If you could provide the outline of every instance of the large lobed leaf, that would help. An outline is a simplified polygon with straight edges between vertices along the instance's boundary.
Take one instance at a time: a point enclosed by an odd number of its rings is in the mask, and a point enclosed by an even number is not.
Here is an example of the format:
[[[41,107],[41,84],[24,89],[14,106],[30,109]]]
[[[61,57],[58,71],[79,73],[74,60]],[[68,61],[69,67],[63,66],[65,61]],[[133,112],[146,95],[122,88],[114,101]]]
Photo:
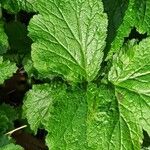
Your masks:
[[[109,79],[115,86],[116,95],[121,105],[126,108],[131,112],[136,115],[136,117],[139,121],[139,122],[143,129],[147,131],[150,136],[150,83],[150,38],[148,38],[144,40],[138,44],[140,45],[134,44],[133,40],[132,43],[127,49],[127,47],[123,47],[120,51],[120,53],[115,55],[113,62],[113,65],[109,74]]]
[[[35,67],[43,77],[50,77],[53,75],[60,75],[64,76],[67,80],[76,81],[80,81],[84,79],[90,81],[94,79],[99,69],[102,60],[103,54],[103,50],[105,46],[105,42],[107,27],[107,17],[105,13],[103,13],[103,5],[101,1],[97,0],[74,0],[76,1],[68,0],[69,1],[63,0],[39,0],[38,3],[33,3],[33,7],[37,9],[39,13],[38,15],[34,16],[30,23],[29,28],[29,35],[33,40],[34,42],[32,46],[32,57]]]
[[[142,138],[141,129],[138,123],[136,118],[129,109],[120,104],[119,98],[117,102],[114,94],[113,90],[103,85],[98,88],[93,85],[89,85],[87,91],[80,89],[74,89],[67,91],[64,86],[59,87],[51,88],[47,85],[35,85],[32,90],[28,92],[24,105],[24,112],[33,130],[36,131],[38,127],[42,126],[49,132],[46,139],[48,147],[52,150],[97,150],[102,149],[109,150],[113,149],[120,150],[120,149],[125,150],[131,149],[136,150],[140,149],[140,146]]]

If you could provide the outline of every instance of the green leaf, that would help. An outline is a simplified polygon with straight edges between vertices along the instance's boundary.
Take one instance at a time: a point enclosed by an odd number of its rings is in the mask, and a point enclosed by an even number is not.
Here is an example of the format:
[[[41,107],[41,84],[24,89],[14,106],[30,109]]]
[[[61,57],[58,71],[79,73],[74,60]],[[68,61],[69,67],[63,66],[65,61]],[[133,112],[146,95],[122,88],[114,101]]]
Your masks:
[[[16,72],[17,68],[15,64],[13,63],[8,62],[10,61],[3,61],[3,59],[4,58],[0,57],[0,84],[2,84],[3,83],[5,79],[7,79],[12,76],[13,73]]]
[[[10,106],[5,104],[2,104],[0,107],[0,135],[7,133],[5,132],[12,129],[13,127],[13,121],[17,119],[17,114],[15,110],[14,111],[13,107]]]
[[[4,25],[2,21],[0,21],[0,55],[6,52],[9,47],[8,38],[5,32],[4,31]]]
[[[33,0],[27,0],[29,1],[25,0],[14,0],[16,1],[12,0],[4,0],[0,1],[2,7],[12,13],[17,13],[22,9],[28,11],[33,11],[33,8],[31,4],[33,3]]]
[[[10,47],[5,55],[4,54],[5,59],[8,59],[18,64],[21,64],[26,55],[29,55],[31,52],[31,45],[32,41],[27,35],[27,29],[25,25],[18,21],[11,21],[13,22],[5,23],[5,31],[8,37],[8,39]]]
[[[5,134],[11,130],[14,129],[14,122],[12,122],[18,118],[18,115],[15,109],[12,107],[8,105],[4,104],[0,105],[0,150],[12,150],[10,149],[15,150],[21,150],[21,148],[19,149],[19,147],[14,145],[15,144],[10,143],[14,141],[11,139],[6,135]]]
[[[13,139],[7,135],[1,135],[0,138],[0,150],[23,150],[23,148],[22,148],[19,146],[14,144],[14,139]],[[20,147],[20,149],[18,148]]]
[[[8,136],[7,136],[3,134],[4,135],[0,135],[0,148],[6,145],[10,144],[11,141]]]
[[[150,150],[150,147],[145,147],[143,148],[141,149],[143,150]]]
[[[38,72],[34,67],[33,62],[31,56],[32,55],[26,55],[23,60],[22,65],[23,63],[24,68],[28,75],[29,78],[30,76],[30,78],[34,76],[35,77],[37,78],[38,76]]]
[[[139,121],[140,124],[143,129],[147,131],[150,136],[150,116],[147,114],[150,114],[150,38],[148,38],[144,40],[138,45],[133,43],[133,46],[127,47],[126,46],[121,49],[119,53],[114,56],[113,65],[109,74],[109,80],[113,83],[115,87],[116,95],[123,106],[129,109],[129,111],[136,115],[136,117]]]
[[[135,4],[134,8],[135,14],[137,18],[137,22],[136,26],[139,32],[141,33],[145,33],[147,32],[149,36],[150,34],[150,6],[149,8],[150,4],[150,1],[142,0],[144,1],[137,0],[137,1],[135,0]]]
[[[1,3],[0,6],[0,20],[2,17],[2,12]]]
[[[108,15],[108,22],[107,43],[105,52],[106,54],[107,56],[107,54],[110,49],[111,44],[115,38],[115,37],[117,33],[117,31],[123,20],[125,13],[125,12],[128,7],[128,1],[120,0],[103,0],[104,5],[104,9],[105,11]]]
[[[9,127],[8,126],[9,121],[6,115],[1,114],[0,119],[1,123],[0,124],[0,136],[3,132],[4,134]],[[0,113],[1,113],[1,112],[0,111]]]
[[[10,46],[11,49],[7,52],[10,54],[14,53],[17,54],[26,54],[30,53],[31,49],[31,44],[32,42],[30,38],[28,37],[27,36],[27,30],[25,25],[18,21],[14,21],[12,22],[6,23],[5,26],[5,31],[8,37],[8,39]]]
[[[105,46],[105,42],[107,27],[107,17],[103,10],[103,4],[98,0],[93,0],[85,1],[87,0],[79,1],[64,0],[48,1],[49,0],[43,1],[41,0],[34,4],[33,5],[40,13],[32,18],[29,27],[29,36],[33,39],[34,43],[32,45],[32,57],[35,67],[43,77],[51,77],[54,75],[63,75],[67,80],[76,81],[86,80],[89,81],[93,80],[97,74],[102,60],[103,54],[103,50]]]
[[[123,21],[118,30],[117,33],[116,37],[112,44],[111,50],[110,51],[110,55],[114,52],[115,52],[119,51],[120,47],[122,47],[124,41],[124,37],[128,37],[128,36],[130,32],[133,27],[137,28],[137,31],[141,33],[145,33],[147,32],[149,36],[150,34],[150,1],[142,0],[144,1],[138,0],[130,0],[128,3],[128,7],[125,13],[125,15]]]
[[[38,127],[41,127],[41,125],[49,132],[46,139],[48,147],[52,150],[96,150],[103,149],[107,150],[114,149],[118,150],[120,149],[124,150],[127,149],[140,150],[140,145],[142,138],[141,130],[135,116],[116,100],[113,90],[103,85],[98,88],[93,85],[89,85],[87,91],[80,89],[76,88],[68,91],[64,86],[52,88],[48,85],[35,85],[31,91],[27,95],[24,105],[24,112],[33,130],[36,131]]]
[[[21,146],[13,144],[12,142],[11,144],[9,144],[0,148],[0,150],[23,150],[23,148]]]
[[[13,13],[16,12],[20,11],[19,10],[18,4],[18,0],[15,1],[11,0],[7,1],[9,0],[3,0],[0,2],[3,8],[8,10]]]
[[[58,91],[56,90],[53,91],[51,86],[47,84],[43,85],[39,85],[33,86],[31,91],[29,91],[25,99],[24,106],[24,113],[27,117],[31,125],[31,129],[35,131],[36,132],[39,126],[41,126],[42,123],[45,118],[46,115],[52,110],[53,106],[52,104],[54,99],[58,96],[59,98],[59,93],[61,93],[61,88],[59,89],[58,87]],[[37,106],[35,107],[34,107],[31,109],[32,106]]]

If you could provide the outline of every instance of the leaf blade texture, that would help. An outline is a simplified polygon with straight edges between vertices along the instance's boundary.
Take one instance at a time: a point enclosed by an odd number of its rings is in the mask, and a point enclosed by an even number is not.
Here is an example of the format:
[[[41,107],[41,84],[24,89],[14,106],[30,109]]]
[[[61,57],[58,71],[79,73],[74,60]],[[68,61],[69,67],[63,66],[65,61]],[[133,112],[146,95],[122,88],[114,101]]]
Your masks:
[[[17,119],[17,114],[15,110],[14,111],[13,107],[10,106],[5,104],[2,104],[0,107],[0,116],[1,114],[0,118],[1,122],[0,123],[0,135],[5,134],[7,130],[9,130],[13,128],[13,121]]]
[[[5,146],[4,145],[1,149],[0,147],[0,150],[23,150],[23,148],[21,146],[13,144],[12,142],[11,144],[9,144]]]
[[[10,62],[11,61],[3,61],[3,59],[4,58],[0,57],[0,83],[1,85],[4,81],[5,80],[12,76],[14,72],[15,73],[17,69],[17,68],[15,64]]]
[[[49,132],[46,139],[48,147],[53,150],[78,150],[82,149],[85,150],[89,149],[96,150],[103,149],[107,150],[114,149],[133,149],[135,150],[140,149],[140,143],[142,138],[141,129],[136,119],[133,114],[121,105],[117,101],[112,89],[110,89],[106,86],[102,86],[98,88],[94,85],[89,85],[87,92],[80,89],[74,89],[69,91],[64,88],[64,90],[58,90],[58,88],[52,89],[53,92],[47,91],[43,92],[49,94],[46,98],[50,101],[47,105],[47,115],[41,116],[39,126],[40,127],[42,123],[42,126]],[[42,114],[43,114],[40,109],[33,114],[29,113],[34,109],[32,108],[38,109],[37,104],[31,105],[27,105],[35,100],[29,96],[26,100],[25,107],[24,111],[32,128],[35,122],[29,119],[33,117],[36,118]],[[41,102],[37,102],[43,105],[41,107],[46,105],[45,99],[40,99]],[[45,86],[47,87],[48,85],[43,86],[39,84],[38,89],[42,88],[46,90]],[[31,89],[32,95],[36,95],[36,88],[32,91]],[[53,106],[54,107],[49,107],[49,103]],[[33,128],[35,132],[37,127]],[[119,108],[117,108],[119,104]]]
[[[128,2],[128,8],[126,9],[124,17],[122,22],[119,28],[118,28],[116,36],[113,42],[112,42],[110,51],[108,57],[112,55],[112,53],[119,51],[119,50],[122,46],[124,42],[124,38],[129,36],[129,34],[134,27],[136,28],[139,33],[143,34],[147,33],[149,36],[150,32],[150,24],[149,26],[150,18],[150,1],[149,1],[132,0]]]
[[[31,11],[35,11],[32,6],[33,3],[35,3],[35,0],[27,0],[29,1],[25,0],[14,0],[16,1],[11,0],[7,1],[8,0],[4,0],[0,2],[2,7],[3,8],[10,12],[11,13],[18,13],[21,9],[29,12]]]
[[[68,80],[75,81],[87,80],[90,81],[94,79],[99,69],[102,60],[103,54],[103,50],[105,46],[105,42],[107,27],[107,17],[105,13],[103,13],[103,3],[97,0],[81,1],[67,1],[63,0],[59,1],[57,0],[55,1],[39,1],[38,5],[36,5],[39,14],[32,19],[29,26],[29,35],[34,42],[32,45],[32,57],[35,67],[42,75],[46,77],[50,77],[54,75],[61,75]]]
[[[8,38],[5,32],[4,31],[4,24],[1,20],[0,22],[0,54],[2,54],[6,52],[9,47]]]
[[[126,11],[128,7],[128,1],[120,0],[103,0],[104,5],[104,9],[108,16],[108,24],[107,41],[106,39],[107,44],[105,50],[105,57],[106,57],[111,47],[112,42],[115,40],[115,37],[117,33],[118,29],[121,25],[121,24],[123,21],[124,16]]]
[[[133,42],[130,43],[128,48],[122,48],[120,52],[115,56],[113,61],[113,65],[110,72],[109,73],[109,80],[114,84],[116,92],[117,98],[119,95],[121,102],[122,100],[122,105],[123,105],[129,109],[132,113],[136,114],[136,116],[142,128],[147,131],[150,136],[150,118],[148,114],[150,113],[150,61],[150,39],[148,38],[139,43],[139,45]]]

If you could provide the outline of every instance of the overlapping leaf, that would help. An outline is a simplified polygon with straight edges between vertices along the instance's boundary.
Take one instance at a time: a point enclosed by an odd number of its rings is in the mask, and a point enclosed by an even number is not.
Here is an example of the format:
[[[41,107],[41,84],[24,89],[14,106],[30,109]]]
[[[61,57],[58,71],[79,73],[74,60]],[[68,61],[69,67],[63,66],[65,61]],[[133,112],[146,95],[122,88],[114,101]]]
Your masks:
[[[33,63],[33,62],[30,55],[26,55],[26,57],[24,57],[23,62],[22,62],[25,70],[28,74],[28,77],[36,76],[34,77],[38,78],[38,71],[34,68]]]
[[[111,44],[115,38],[115,37],[117,33],[117,31],[123,20],[126,10],[128,7],[128,1],[122,0],[103,0],[104,5],[104,9],[105,11],[108,15],[108,30],[107,35],[108,33],[107,38],[107,45],[105,53],[106,53],[107,56],[107,54],[110,49]]]
[[[120,52],[119,54],[115,55],[115,57],[113,61],[113,66],[109,74],[109,79],[115,86],[116,94],[122,106],[126,108],[131,112],[135,114],[141,125],[143,129],[147,131],[150,136],[150,115],[149,117],[150,111],[150,40],[149,38],[144,40],[138,45],[134,44],[128,48],[124,47]]]
[[[9,42],[11,49],[11,50],[7,52],[10,54],[14,53],[15,55],[18,54],[26,54],[30,52],[31,50],[31,44],[32,42],[30,38],[28,37],[27,36],[27,30],[25,25],[18,21],[13,21],[15,22],[12,22],[5,24],[5,31],[8,37]]]
[[[67,91],[61,88],[54,88],[50,89],[48,85],[40,85],[33,88],[28,94],[24,106],[24,112],[32,128],[36,131],[37,127],[43,125],[48,132],[47,139],[46,138],[48,147],[52,150],[92,150],[96,150],[103,149],[107,150],[114,149],[131,149],[135,150],[140,149],[140,144],[142,137],[141,130],[139,126],[135,116],[124,106],[117,102],[112,90],[105,86],[97,88],[93,85],[89,86],[87,91],[80,89],[75,89]],[[35,97],[37,97],[35,102]]]
[[[103,13],[103,4],[98,0],[85,0],[81,1],[77,0],[73,1],[57,0],[52,1],[44,0],[46,1],[40,0],[42,1],[38,1],[38,5],[34,5],[39,12],[38,16],[34,16],[30,23],[29,28],[29,36],[33,39],[34,43],[32,46],[32,58],[34,62],[35,67],[43,77],[49,77],[52,75],[63,75],[67,79],[73,81],[80,81],[84,79],[89,81],[94,79],[98,71],[102,60],[107,28],[107,17],[105,13]]]
[[[125,13],[125,15],[121,25],[120,26],[117,32],[117,34],[114,41],[113,40],[111,51],[110,49],[110,54],[112,54],[114,52],[118,51],[121,47],[124,41],[124,38],[128,36],[132,28],[133,30],[134,26],[136,28],[138,32],[143,33],[148,33],[149,36],[150,32],[150,1],[144,0],[130,0],[128,3],[128,7]]]
[[[117,150],[140,150],[142,141],[142,128],[150,134],[150,69],[150,38],[144,40],[138,45],[133,41],[123,48],[114,56],[113,65],[109,74],[109,79],[113,84],[115,88],[115,92],[110,87],[102,85],[99,88],[94,85],[88,85],[87,89],[73,88],[67,89],[66,86],[60,86],[54,87],[48,84],[38,85],[34,85],[32,89],[27,93],[23,108],[25,117],[26,117],[33,131],[37,132],[37,129],[41,127],[47,130],[48,134],[46,140],[49,149],[56,150]],[[4,0],[2,6],[12,12],[17,12],[22,8],[36,10],[39,14],[34,16],[29,26],[29,36],[33,39],[34,43],[32,46],[32,56],[34,67],[29,66],[32,62],[26,67],[31,71],[35,67],[43,77],[50,77],[54,75],[62,75],[65,79],[73,81],[80,81],[85,80],[90,81],[94,79],[99,69],[102,60],[105,43],[107,23],[107,18],[105,13],[103,13],[103,5],[101,1],[95,0],[44,0],[31,0],[23,1],[17,0],[15,4],[14,1],[6,1]],[[123,20],[116,37],[112,45],[111,53],[118,51],[123,43],[124,37],[128,36],[131,28],[136,27],[139,32],[144,33],[150,33],[149,19],[150,7],[150,2],[145,0],[130,0]],[[15,65],[1,60],[0,65],[0,83],[10,76],[15,69]],[[115,8],[122,8],[115,5],[122,1],[114,1],[114,11],[112,9],[109,14],[113,19],[109,22],[113,22],[118,17],[115,12],[119,12]],[[116,29],[122,20],[122,16],[115,23],[110,25],[108,41],[110,42],[114,37],[110,36],[113,31],[112,26]],[[0,119],[3,120],[2,128],[7,125],[8,117],[3,114]],[[123,2],[123,11],[127,6],[127,2]]]

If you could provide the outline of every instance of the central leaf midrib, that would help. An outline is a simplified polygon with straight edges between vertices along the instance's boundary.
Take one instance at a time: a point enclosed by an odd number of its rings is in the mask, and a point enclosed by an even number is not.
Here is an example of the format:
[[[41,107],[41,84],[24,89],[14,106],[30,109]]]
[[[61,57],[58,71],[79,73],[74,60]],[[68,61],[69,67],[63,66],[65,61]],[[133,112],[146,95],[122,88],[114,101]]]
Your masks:
[[[82,57],[81,64],[83,68],[85,68],[84,70],[86,70],[85,60],[84,52],[83,51],[83,47],[81,43],[81,41],[83,40],[79,39],[81,40],[80,42],[77,37],[76,37],[68,23],[63,14],[63,13],[58,6],[54,3],[58,10],[62,16],[62,17],[64,20],[64,21],[66,24],[72,35],[79,45],[80,46],[80,50]],[[82,38],[81,29],[80,26],[79,20],[77,16],[76,15],[77,19],[77,22],[79,35],[81,36],[81,37],[78,38]],[[76,12],[75,14],[77,15]]]
[[[55,36],[50,33],[49,33],[60,45],[65,49],[63,50],[67,50],[66,51],[70,56],[73,61],[82,69],[85,70],[84,66],[80,65],[79,63],[68,50]]]

